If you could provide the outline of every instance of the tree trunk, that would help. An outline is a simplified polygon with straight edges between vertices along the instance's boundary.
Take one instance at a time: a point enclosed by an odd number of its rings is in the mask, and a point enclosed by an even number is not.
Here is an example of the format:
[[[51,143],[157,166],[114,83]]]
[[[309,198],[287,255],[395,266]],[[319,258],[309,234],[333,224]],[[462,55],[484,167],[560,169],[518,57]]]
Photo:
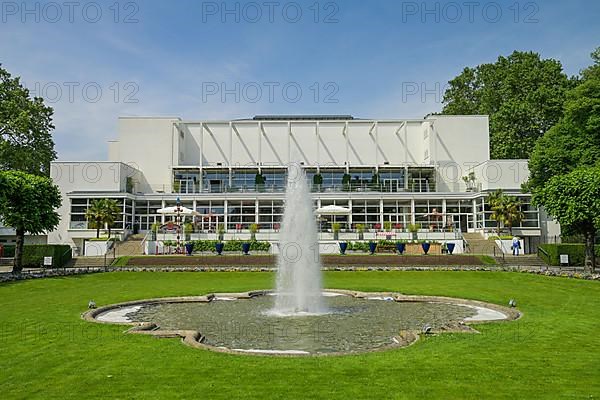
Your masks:
[[[16,228],[16,242],[13,267],[12,273],[22,273],[22,259],[24,242],[25,232],[23,228]]]
[[[595,254],[594,250],[595,240],[595,231],[596,230],[592,229],[586,232],[585,260],[585,271],[591,273],[595,272]]]
[[[97,219],[96,223],[97,229],[96,227],[97,231],[97,235],[96,238],[99,238],[100,232],[100,223]]]

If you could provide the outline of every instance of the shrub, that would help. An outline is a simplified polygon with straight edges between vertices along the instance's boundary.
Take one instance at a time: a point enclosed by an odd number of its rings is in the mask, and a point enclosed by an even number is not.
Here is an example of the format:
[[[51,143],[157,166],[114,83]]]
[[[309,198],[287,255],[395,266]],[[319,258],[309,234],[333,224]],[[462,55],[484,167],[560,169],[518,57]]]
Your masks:
[[[546,257],[541,253],[542,256],[548,264],[556,266],[560,265],[560,255],[565,254],[569,256],[569,265],[583,266],[585,262],[585,245],[580,243],[576,244],[568,243],[562,243],[560,244],[543,244],[539,246],[549,255]],[[595,254],[596,258],[600,257],[600,245],[595,245]]]
[[[53,261],[52,268],[61,268],[71,260],[72,256],[71,247],[68,245],[24,245],[23,254],[23,267],[39,267],[43,266],[44,257],[52,257]],[[15,246],[4,246],[4,257],[14,257]]]
[[[242,252],[242,243],[246,242],[250,243],[250,251],[269,251],[271,246],[269,242],[255,241],[232,240],[224,242],[224,251],[237,252]],[[196,240],[190,242],[193,243],[194,249],[193,247],[194,252],[206,252],[215,250],[215,244],[219,242],[215,240]]]

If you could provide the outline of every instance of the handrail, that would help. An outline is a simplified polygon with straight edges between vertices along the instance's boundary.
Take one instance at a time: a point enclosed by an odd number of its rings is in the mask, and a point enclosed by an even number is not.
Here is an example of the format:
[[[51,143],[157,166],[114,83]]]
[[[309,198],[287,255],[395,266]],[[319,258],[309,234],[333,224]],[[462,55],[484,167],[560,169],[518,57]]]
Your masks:
[[[538,246],[537,251],[537,256],[542,259],[548,264],[550,264],[550,256],[548,252],[544,250],[541,246]],[[543,254],[544,257],[541,256],[540,253]]]
[[[145,254],[145,245],[148,240],[148,236],[151,235],[152,231],[151,230],[147,232],[146,233],[144,237],[141,242],[141,248],[142,254]]]

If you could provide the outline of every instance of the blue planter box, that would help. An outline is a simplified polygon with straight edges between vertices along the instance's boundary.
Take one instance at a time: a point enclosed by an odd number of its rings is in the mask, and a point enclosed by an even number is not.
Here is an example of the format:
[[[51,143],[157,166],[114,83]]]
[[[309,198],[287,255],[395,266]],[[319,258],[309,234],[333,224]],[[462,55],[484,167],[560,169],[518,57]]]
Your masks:
[[[215,249],[218,255],[221,255],[223,251],[224,245],[224,243],[216,243],[215,245]]]
[[[398,252],[398,253],[402,255],[406,249],[406,244],[404,243],[396,243],[396,248]]]
[[[448,254],[452,255],[455,248],[456,243],[447,243],[446,246],[447,246]]]
[[[427,255],[430,248],[430,243],[422,243],[421,245],[425,255]]]
[[[249,253],[250,247],[250,243],[242,243],[242,250],[245,255],[248,255]]]
[[[348,243],[344,242],[341,242],[339,243],[340,253],[343,255],[345,255],[346,249],[347,251]]]
[[[369,242],[369,247],[371,255],[372,254],[374,254],[376,250],[377,244],[376,242]]]

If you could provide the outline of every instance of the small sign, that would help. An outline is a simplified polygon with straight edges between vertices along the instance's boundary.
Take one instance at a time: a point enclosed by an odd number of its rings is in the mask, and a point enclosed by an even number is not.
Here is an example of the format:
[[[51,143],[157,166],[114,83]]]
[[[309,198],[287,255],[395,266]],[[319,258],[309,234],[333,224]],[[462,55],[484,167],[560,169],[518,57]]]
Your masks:
[[[43,265],[46,266],[52,266],[53,262],[53,257],[49,256],[51,257],[44,257],[43,261]]]
[[[569,264],[569,258],[568,254],[560,254],[560,264]]]

